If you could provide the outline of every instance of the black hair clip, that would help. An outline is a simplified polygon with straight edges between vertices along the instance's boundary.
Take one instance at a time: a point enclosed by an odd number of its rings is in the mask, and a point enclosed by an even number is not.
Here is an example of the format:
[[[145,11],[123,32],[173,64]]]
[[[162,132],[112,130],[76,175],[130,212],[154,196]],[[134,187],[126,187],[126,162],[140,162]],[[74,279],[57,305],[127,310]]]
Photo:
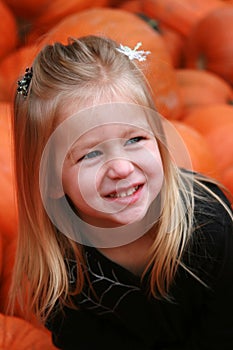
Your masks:
[[[19,79],[18,84],[17,93],[22,94],[25,98],[28,94],[28,92],[30,84],[33,74],[33,72],[32,67],[30,68],[26,68],[24,77],[20,80]]]

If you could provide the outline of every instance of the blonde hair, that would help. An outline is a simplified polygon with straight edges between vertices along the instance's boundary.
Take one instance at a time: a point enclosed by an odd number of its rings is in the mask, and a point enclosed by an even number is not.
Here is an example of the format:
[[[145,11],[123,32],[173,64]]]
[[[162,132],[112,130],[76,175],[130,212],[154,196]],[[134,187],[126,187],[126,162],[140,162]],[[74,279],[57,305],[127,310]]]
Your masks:
[[[83,38],[70,40],[67,45],[57,43],[45,47],[37,56],[33,65],[33,74],[27,98],[17,94],[15,100],[14,128],[15,158],[15,169],[17,184],[17,196],[19,216],[19,234],[17,254],[11,291],[13,302],[19,294],[29,312],[33,311],[44,322],[57,301],[71,305],[70,295],[82,292],[84,281],[84,262],[82,246],[57,231],[48,216],[42,202],[39,186],[39,170],[40,162],[45,145],[57,124],[57,119],[67,100],[75,100],[77,107],[81,109],[84,105],[97,104],[104,97],[105,101],[110,101],[117,96],[128,98],[132,102],[155,110],[148,85],[142,71],[143,67],[139,69],[135,62],[116,50],[118,44],[109,39],[95,36],[88,36]],[[181,256],[191,235],[193,227],[193,176],[181,172],[170,160],[169,152],[166,146],[166,140],[158,141],[164,168],[165,184],[163,191],[163,200],[167,203],[163,207],[157,227],[156,237],[150,253],[151,258],[146,270],[152,266],[150,277],[150,291],[156,297],[166,297],[178,267],[181,262]],[[75,290],[70,292],[65,257],[71,257],[77,259],[77,284]],[[160,125],[151,120],[151,128],[157,132]],[[29,282],[25,294],[25,284],[27,280]]]

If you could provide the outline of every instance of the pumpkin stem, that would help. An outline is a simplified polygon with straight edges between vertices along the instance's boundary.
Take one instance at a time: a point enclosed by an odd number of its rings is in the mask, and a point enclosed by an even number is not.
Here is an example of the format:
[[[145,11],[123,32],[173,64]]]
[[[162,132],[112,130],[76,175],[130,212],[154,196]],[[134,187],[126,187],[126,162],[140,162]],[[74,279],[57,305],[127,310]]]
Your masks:
[[[161,30],[159,25],[159,21],[155,19],[149,17],[143,13],[137,13],[137,16],[143,20],[153,29],[159,33],[161,33]]]
[[[201,70],[205,70],[207,66],[207,62],[206,55],[205,55],[202,53],[200,53],[197,59],[197,68]]]

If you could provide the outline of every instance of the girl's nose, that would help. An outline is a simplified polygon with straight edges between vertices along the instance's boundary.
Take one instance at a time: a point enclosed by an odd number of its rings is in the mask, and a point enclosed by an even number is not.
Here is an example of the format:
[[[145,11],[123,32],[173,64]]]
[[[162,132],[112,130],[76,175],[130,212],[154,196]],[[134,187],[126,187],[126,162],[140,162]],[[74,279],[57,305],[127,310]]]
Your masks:
[[[121,178],[119,179],[125,178],[131,174],[134,170],[134,166],[132,162],[130,160],[124,159],[113,159],[106,164],[107,170],[107,176],[108,174],[109,178],[114,179]]]

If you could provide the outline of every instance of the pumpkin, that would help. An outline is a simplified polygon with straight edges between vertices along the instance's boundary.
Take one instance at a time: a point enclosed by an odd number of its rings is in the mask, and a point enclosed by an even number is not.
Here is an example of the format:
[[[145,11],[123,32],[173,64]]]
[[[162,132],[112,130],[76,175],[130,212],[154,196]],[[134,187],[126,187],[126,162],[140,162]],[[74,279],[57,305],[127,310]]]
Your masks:
[[[211,148],[212,153],[215,157],[216,160],[218,164],[219,169],[222,171],[226,170],[228,168],[233,166],[233,136],[232,138],[233,132],[233,123],[222,125],[218,127],[220,128],[215,128],[208,133],[205,137],[208,143]]]
[[[162,22],[159,21],[155,19],[149,17],[144,14],[140,13],[138,13],[139,18],[140,17],[144,20],[156,31],[161,35],[164,41],[171,58],[172,63],[174,67],[178,67],[182,64],[183,58],[183,50],[184,40],[183,36]]]
[[[33,21],[40,16],[46,16],[47,20],[51,20],[57,17],[58,20],[72,12],[79,11],[85,8],[92,6],[101,6],[101,4],[107,4],[107,0],[68,0],[70,1],[56,0],[51,1],[49,0],[22,0],[18,1],[14,0],[4,0],[6,4],[10,7],[14,14],[18,17],[31,20]]]
[[[1,18],[0,23],[0,31],[1,35],[0,36],[0,60],[4,57],[16,47],[18,43],[18,36],[16,19],[13,14],[7,6],[0,0],[0,14]]]
[[[27,321],[17,317],[0,314],[0,349],[9,350],[27,350],[31,349],[36,350],[53,350],[58,349],[52,344],[51,337],[49,332],[43,328],[38,328],[28,322]]]
[[[3,238],[1,230],[0,233],[0,282],[2,279],[2,268],[3,252]],[[1,281],[0,283],[1,285]]]
[[[201,69],[205,69],[215,73],[233,85],[233,5],[226,5],[211,12],[205,17],[199,21],[190,34],[184,47],[185,62],[185,66],[189,68]]]
[[[9,236],[3,230],[1,231],[2,237],[3,246],[2,265],[2,270],[0,288],[0,313],[7,313],[7,308],[9,301],[9,293],[12,279],[12,275],[15,258],[17,240],[17,236],[13,237]],[[23,317],[23,314],[21,309],[18,304],[16,306],[15,304],[14,315],[18,316]]]
[[[2,257],[2,271],[0,287],[0,313],[7,314],[9,311],[7,307],[9,303],[9,295],[12,280],[12,276],[15,260],[17,244],[17,236],[16,236],[9,239],[9,237],[3,241],[3,248],[4,253]],[[14,306],[13,315],[21,318],[25,318],[25,313],[22,309],[18,302]],[[32,312],[28,317],[28,321],[36,327],[41,326],[41,324],[34,314]],[[4,239],[4,234],[3,237]]]
[[[122,2],[121,2],[117,7],[130,12],[137,13],[142,13],[143,11],[143,5],[141,0],[127,0]]]
[[[11,109],[10,104],[4,103],[0,103],[0,128],[1,132],[0,143],[0,176],[1,180],[0,185],[0,194],[1,192],[0,201],[0,231],[6,234],[9,239],[16,234],[17,228],[17,216],[15,200],[14,188],[13,169],[11,135]]]
[[[167,25],[186,37],[188,37],[193,27],[200,19],[205,17],[207,13],[216,8],[224,6],[224,3],[219,0],[188,0],[184,1],[178,0],[143,0],[143,12],[149,16],[158,20]]]
[[[176,74],[177,80],[180,90],[183,101],[183,113],[186,114],[191,111],[195,108],[207,105],[216,104],[231,103],[232,99],[232,87],[223,79],[217,75],[213,73],[203,70],[200,71],[195,69],[176,69]]]
[[[108,0],[71,0],[67,1],[61,0],[54,0],[52,1],[48,1],[47,5],[42,14],[35,22],[35,26],[42,26],[47,28],[47,29],[52,27],[62,19],[67,16],[76,12],[79,12],[91,7],[99,7],[108,5]]]
[[[228,196],[233,208],[233,166],[230,166],[222,172],[221,177],[222,183],[230,193],[229,192]]]
[[[211,149],[206,141],[204,136],[196,130],[190,126],[181,121],[174,120],[170,122],[173,128],[173,130],[169,127],[165,126],[165,131],[167,138],[168,144],[168,148],[177,165],[184,168],[196,171],[219,180],[219,174],[217,165],[214,157],[212,154]],[[176,132],[183,143],[183,148],[178,146],[177,137]],[[187,153],[190,158],[188,160],[186,153]]]
[[[14,0],[4,0],[4,1],[8,6],[14,14],[16,17],[33,20],[31,19],[37,16],[41,13],[48,2],[48,0],[32,0],[34,1],[26,0],[22,0],[18,1]]]
[[[66,1],[62,0],[55,0],[51,1],[47,0],[45,5],[39,15],[32,22],[32,27],[26,41],[27,44],[34,43],[38,37],[44,34],[60,21],[64,19],[65,17],[70,15],[74,13],[78,13],[86,9],[93,7],[97,8],[98,7],[102,7],[108,5],[109,0],[70,0]]]
[[[201,133],[205,135],[224,125],[233,124],[233,106],[228,105],[224,104],[213,104],[209,106],[205,106],[197,108],[189,113],[184,117],[182,121],[188,125],[194,128]]]
[[[149,25],[132,13],[123,10],[110,8],[101,8],[97,9],[89,9],[67,17],[51,30],[47,34],[42,41],[41,45],[48,43],[59,41],[67,44],[67,37],[79,37],[91,34],[108,36],[114,39],[118,42],[133,48],[138,42],[142,42],[142,49],[152,51],[145,62],[138,63],[146,76],[151,86],[154,96],[155,103],[160,113],[169,118],[178,118],[182,108],[181,101],[175,76],[170,57],[165,44],[161,36],[152,29]]]
[[[184,39],[182,35],[165,24],[160,22],[159,26],[160,30],[160,34],[161,34],[171,57],[172,63],[174,68],[177,68],[183,65],[183,53]]]
[[[11,125],[11,107],[9,103],[0,103],[0,128],[1,132],[0,143],[0,175],[1,179],[0,188],[0,231],[3,253],[1,257],[2,268],[0,288],[0,312],[5,312],[8,299],[12,272],[14,261],[17,236],[17,214],[14,189],[13,166],[12,154]]]
[[[0,101],[12,101],[16,91],[17,87],[17,80],[21,78],[24,74],[27,67],[31,65],[34,58],[38,50],[37,45],[32,45],[28,46],[23,46],[13,52],[0,62]]]

